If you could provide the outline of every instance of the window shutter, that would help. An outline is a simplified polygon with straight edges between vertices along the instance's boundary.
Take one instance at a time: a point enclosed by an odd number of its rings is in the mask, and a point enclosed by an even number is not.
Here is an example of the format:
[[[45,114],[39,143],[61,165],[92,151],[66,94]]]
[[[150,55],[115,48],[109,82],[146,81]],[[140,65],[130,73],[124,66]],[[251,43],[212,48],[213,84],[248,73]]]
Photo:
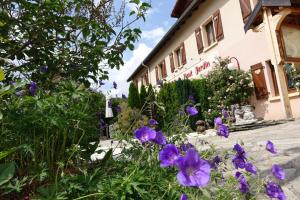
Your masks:
[[[165,78],[167,77],[166,64],[165,60],[163,60],[162,65],[162,77]]]
[[[251,7],[250,0],[240,0],[240,4],[242,13],[243,20],[245,24],[251,14],[252,10],[251,12]]]
[[[200,27],[195,30],[195,35],[197,44],[198,52],[199,54],[203,52],[204,47],[203,43],[201,30]]]
[[[222,22],[221,17],[220,10],[219,10],[215,12],[213,16],[214,22],[215,32],[217,41],[219,41],[223,39],[224,37]]]
[[[269,94],[267,89],[264,72],[264,68],[262,64],[260,63],[253,66],[251,66],[252,77],[254,85],[256,96],[258,100],[263,99],[264,99],[268,98],[268,94]]]
[[[159,78],[158,67],[155,67],[156,81],[157,83],[159,80]]]
[[[170,60],[170,64],[171,72],[173,73],[175,70],[175,66],[174,62],[173,53],[170,53],[169,56]]]
[[[182,63],[184,66],[187,62],[186,58],[186,54],[184,42],[181,44],[182,52]]]

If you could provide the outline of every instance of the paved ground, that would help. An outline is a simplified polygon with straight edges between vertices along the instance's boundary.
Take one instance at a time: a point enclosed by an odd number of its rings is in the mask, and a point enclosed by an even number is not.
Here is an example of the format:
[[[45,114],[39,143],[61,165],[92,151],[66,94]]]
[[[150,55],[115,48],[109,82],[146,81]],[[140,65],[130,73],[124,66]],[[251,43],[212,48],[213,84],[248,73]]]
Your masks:
[[[232,149],[233,145],[237,142],[243,141],[245,144],[245,148],[249,156],[254,159],[254,164],[263,175],[271,174],[270,169],[273,164],[280,164],[285,170],[287,178],[283,183],[283,188],[289,200],[300,200],[300,119],[289,123],[253,130],[249,131],[237,132],[231,133],[230,137],[227,139],[217,136],[210,136],[204,139],[212,144],[215,144],[218,148]],[[271,140],[275,145],[278,152],[277,155],[273,155],[265,150],[265,145],[267,140]],[[112,144],[110,140],[105,141],[101,141],[100,146],[105,149],[116,145],[117,141]],[[195,144],[198,140],[194,138],[190,138],[190,141]],[[100,160],[103,155],[99,155]],[[264,199],[263,197],[259,199]]]
[[[271,173],[269,168],[274,164],[280,164],[286,170],[287,180],[284,181],[284,189],[289,199],[294,200],[300,200],[300,119],[295,121],[284,124],[249,131],[237,132],[231,133],[229,139],[222,138],[218,136],[212,136],[205,139],[208,142],[222,148],[228,149],[232,149],[233,145],[237,142],[242,141],[245,143],[245,149],[249,154],[255,161],[254,163],[258,169],[263,175],[267,175]],[[273,155],[265,150],[265,145],[267,140],[271,140],[275,145],[278,151],[277,155]],[[196,139],[190,139],[192,143],[196,143]]]

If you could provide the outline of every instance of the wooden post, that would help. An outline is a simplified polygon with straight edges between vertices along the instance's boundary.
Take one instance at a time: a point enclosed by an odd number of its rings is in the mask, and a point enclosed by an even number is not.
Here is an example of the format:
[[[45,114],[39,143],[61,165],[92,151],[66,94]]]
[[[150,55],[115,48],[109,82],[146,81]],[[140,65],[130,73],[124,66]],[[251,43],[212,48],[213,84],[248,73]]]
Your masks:
[[[271,52],[271,61],[274,66],[277,79],[277,81],[282,108],[285,118],[288,119],[293,118],[290,102],[288,94],[288,90],[285,78],[284,65],[283,59],[280,54],[280,51],[278,42],[276,34],[276,28],[278,27],[278,23],[281,23],[282,21],[286,16],[287,15],[282,15],[280,20],[273,20],[273,18],[270,7],[263,10],[263,13],[265,28],[265,32],[267,37]]]

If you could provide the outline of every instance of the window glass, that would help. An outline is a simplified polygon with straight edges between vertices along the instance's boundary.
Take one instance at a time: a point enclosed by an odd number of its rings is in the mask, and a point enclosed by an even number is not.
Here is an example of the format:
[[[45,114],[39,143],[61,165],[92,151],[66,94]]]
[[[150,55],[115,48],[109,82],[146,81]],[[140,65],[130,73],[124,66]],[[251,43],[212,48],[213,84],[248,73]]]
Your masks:
[[[291,63],[286,63],[284,67],[285,69],[286,74],[286,78],[288,89],[294,89],[295,87],[295,83],[293,77],[293,67]]]
[[[213,22],[211,21],[205,26],[206,30],[207,38],[208,46],[209,46],[215,42],[216,41],[215,36]]]
[[[175,51],[176,55],[177,67],[180,67],[182,64],[182,52],[181,48],[177,48],[179,49]]]

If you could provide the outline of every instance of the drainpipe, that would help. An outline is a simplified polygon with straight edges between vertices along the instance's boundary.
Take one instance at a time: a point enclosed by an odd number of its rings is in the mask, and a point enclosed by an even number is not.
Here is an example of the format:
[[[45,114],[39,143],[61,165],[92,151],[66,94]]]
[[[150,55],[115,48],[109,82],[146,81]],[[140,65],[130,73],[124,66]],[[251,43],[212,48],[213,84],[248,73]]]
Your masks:
[[[150,67],[146,65],[143,63],[142,62],[142,66],[146,68],[148,71],[148,78],[149,84],[151,84],[151,80]]]

